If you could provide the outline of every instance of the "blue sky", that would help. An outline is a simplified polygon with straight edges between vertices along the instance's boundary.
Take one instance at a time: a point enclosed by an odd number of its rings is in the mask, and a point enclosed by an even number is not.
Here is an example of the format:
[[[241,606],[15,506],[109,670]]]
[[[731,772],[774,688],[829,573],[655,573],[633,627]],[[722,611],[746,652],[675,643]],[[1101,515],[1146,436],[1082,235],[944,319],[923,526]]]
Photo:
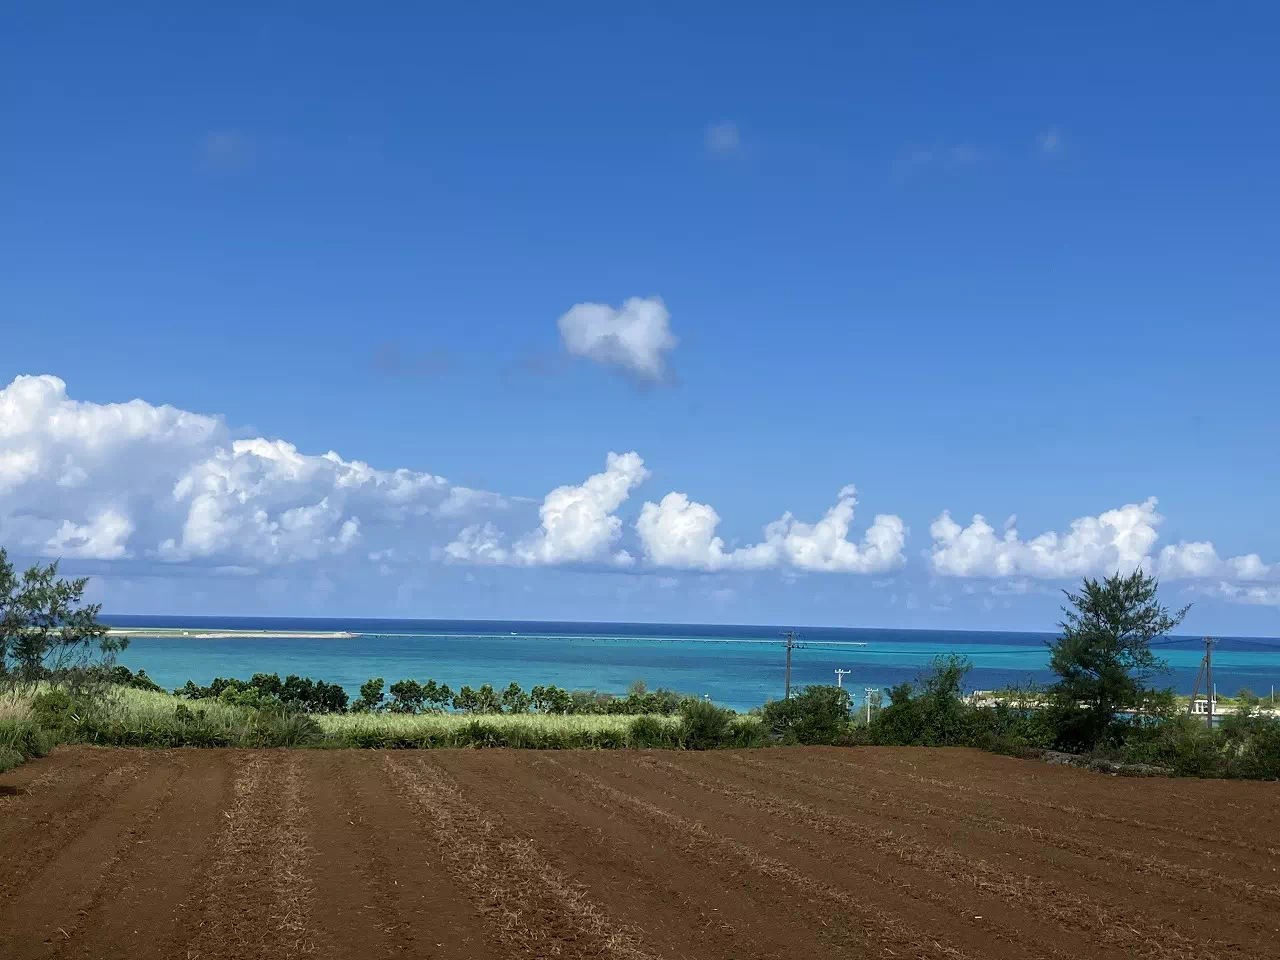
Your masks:
[[[1191,630],[1280,634],[1280,449],[1277,420],[1280,92],[1275,5],[1031,8],[993,3],[963,10],[901,4],[879,11],[754,5],[389,7],[129,4],[127,9],[50,2],[8,11],[0,43],[6,138],[0,157],[0,387],[33,373],[61,378],[64,392],[10,388],[8,439],[0,443],[0,540],[19,558],[57,554],[87,573],[110,611],[711,620],[982,628],[1050,628],[1066,575],[1141,561],[1164,575],[1169,602],[1196,600]],[[537,508],[551,490],[604,472],[609,451],[642,457],[619,500],[546,535]],[[353,473],[230,444],[259,437],[289,442],[300,453],[446,479],[396,493],[376,478],[349,500]],[[858,488],[846,541],[857,546],[879,513],[900,518],[903,538],[870,555],[834,546],[819,523],[848,483]],[[757,554],[715,559],[705,512],[671,510],[642,537],[635,523],[670,492],[714,508],[725,553],[759,544]],[[198,438],[177,443],[170,415],[103,407],[135,398],[214,419]],[[1031,540],[1129,505],[1128,517],[1038,553]],[[585,303],[612,308],[587,317],[576,349],[560,320]],[[953,542],[930,531],[945,509],[970,536]],[[802,527],[762,535],[787,510]],[[677,342],[656,347],[641,317]],[[985,538],[969,527],[976,512],[996,531]],[[486,497],[444,500],[455,485]]]

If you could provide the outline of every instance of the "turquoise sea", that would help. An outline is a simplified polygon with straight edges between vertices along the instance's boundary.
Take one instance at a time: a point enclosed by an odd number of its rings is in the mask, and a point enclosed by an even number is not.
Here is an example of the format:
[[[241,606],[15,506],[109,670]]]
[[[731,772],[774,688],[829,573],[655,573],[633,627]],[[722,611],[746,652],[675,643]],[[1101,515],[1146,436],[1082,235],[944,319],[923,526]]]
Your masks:
[[[116,615],[101,618],[116,627],[173,627],[190,630],[339,631],[361,634],[353,639],[280,639],[249,637],[214,639],[135,637],[120,661],[134,670],[141,668],[167,689],[192,680],[205,685],[216,676],[247,678],[256,672],[292,673],[341,684],[354,697],[360,684],[369,677],[435,679],[455,687],[491,683],[501,688],[514,679],[527,689],[538,683],[623,692],[634,679],[699,695],[742,711],[783,694],[785,655],[777,626],[535,622],[206,617],[144,617]],[[835,683],[837,668],[850,671],[842,680],[861,701],[865,687],[882,688],[913,678],[938,654],[961,653],[974,663],[968,686],[978,690],[1031,681],[1050,682],[1045,644],[1053,635],[1032,633],[824,628],[799,628],[805,645],[793,652],[793,684]],[[1214,677],[1220,694],[1234,693],[1243,684],[1264,695],[1280,682],[1280,640],[1263,638],[1222,638],[1214,652]],[[1183,694],[1191,691],[1204,649],[1198,637],[1186,637],[1157,648],[1172,667],[1167,681]]]

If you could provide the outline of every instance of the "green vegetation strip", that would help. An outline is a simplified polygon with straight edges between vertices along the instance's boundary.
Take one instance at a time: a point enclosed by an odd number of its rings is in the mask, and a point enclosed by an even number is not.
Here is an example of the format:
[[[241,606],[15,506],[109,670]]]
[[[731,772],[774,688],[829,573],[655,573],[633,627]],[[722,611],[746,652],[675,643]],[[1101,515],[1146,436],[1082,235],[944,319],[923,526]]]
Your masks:
[[[1151,649],[1179,626],[1187,609],[1171,613],[1157,600],[1157,581],[1141,572],[1083,581],[1079,593],[1069,593],[1059,636],[1048,646],[1057,683],[1045,690],[1007,691],[980,701],[962,694],[970,663],[956,656],[939,658],[916,684],[900,683],[875,700],[865,717],[853,715],[847,690],[814,685],[744,716],[678,692],[635,685],[626,696],[538,685],[526,692],[517,685],[450,688],[434,681],[368,679],[354,703],[336,683],[259,673],[248,680],[216,678],[208,687],[189,682],[169,695],[149,678],[114,662],[129,643],[98,622],[99,606],[82,604],[87,579],[58,579],[56,564],[32,567],[19,577],[0,547],[0,772],[61,742],[124,746],[351,747],[394,749],[473,746],[545,749],[656,747],[694,749],[759,746],[768,743],[974,747],[1022,756],[1053,750],[1111,771],[1280,780],[1280,719],[1261,709],[1257,698],[1242,689],[1236,709],[1211,728],[1186,713],[1173,693],[1150,682],[1168,667]]]

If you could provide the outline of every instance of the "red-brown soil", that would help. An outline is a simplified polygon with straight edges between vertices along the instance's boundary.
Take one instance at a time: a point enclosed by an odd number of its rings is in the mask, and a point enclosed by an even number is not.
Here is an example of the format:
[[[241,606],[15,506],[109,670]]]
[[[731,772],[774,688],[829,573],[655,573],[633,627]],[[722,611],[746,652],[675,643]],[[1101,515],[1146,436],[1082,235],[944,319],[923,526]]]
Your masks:
[[[964,750],[818,748],[696,753],[653,751],[150,751],[64,748],[0,777],[0,958],[287,958],[291,957],[606,958],[637,960],[778,957],[1254,958],[1280,955],[1280,789],[1275,784],[1117,778]]]

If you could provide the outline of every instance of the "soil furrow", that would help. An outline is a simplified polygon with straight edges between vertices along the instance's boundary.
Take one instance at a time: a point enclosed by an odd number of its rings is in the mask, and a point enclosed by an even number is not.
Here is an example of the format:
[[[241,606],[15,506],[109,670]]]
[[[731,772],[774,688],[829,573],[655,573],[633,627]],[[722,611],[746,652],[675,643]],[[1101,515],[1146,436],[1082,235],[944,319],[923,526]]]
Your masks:
[[[134,844],[165,803],[180,773],[176,765],[158,758],[149,758],[119,798],[120,803],[105,810],[87,829],[59,849],[57,858],[47,863],[34,882],[27,884],[0,909],[0,956],[17,958],[50,956],[72,941],[83,918],[106,892],[107,881],[118,861]]]
[[[66,746],[0,778],[0,955],[7,960],[368,958],[396,956],[467,960],[778,960],[798,955],[991,960],[1232,960],[1272,955],[1280,934],[1280,828],[1280,804],[1274,784],[1119,779],[957,749],[795,748],[748,751],[508,751],[126,750]]]
[[[1067,929],[1084,934],[1099,930],[1101,943],[1144,957],[1194,958],[1204,956],[1205,947],[1166,925],[1139,916],[1121,914],[1090,897],[1071,892],[1031,876],[1013,874],[980,858],[967,856],[935,844],[923,843],[901,832],[869,826],[859,820],[829,812],[797,799],[760,792],[741,782],[729,782],[718,777],[691,772],[674,763],[650,757],[651,762],[670,775],[683,778],[699,792],[715,793],[743,806],[785,817],[838,838],[855,839],[918,869],[939,873],[960,885],[988,892],[1016,907],[1035,913]],[[1228,948],[1230,944],[1214,943],[1213,947]]]
[[[187,948],[188,955],[208,960],[215,958],[287,958],[307,955],[314,950],[309,927],[313,885],[309,875],[310,852],[301,825],[307,814],[302,802],[302,779],[299,754],[288,752],[260,752],[236,756],[238,768],[231,804],[221,812],[226,821],[212,851],[213,865],[206,877],[207,890],[202,917]]]
[[[220,822],[226,822],[219,812],[229,804],[231,787],[230,754],[225,751],[181,751],[171,751],[182,772],[162,808],[101,884],[93,906],[87,910],[70,940],[60,944],[60,956],[94,958],[126,955],[132,960],[165,960],[186,955],[186,943],[199,915],[191,910],[203,880],[207,858]]]
[[[910,929],[904,918],[887,912],[835,886],[801,872],[781,860],[765,855],[751,845],[708,829],[702,822],[684,817],[612,786],[589,773],[549,758],[542,761],[559,768],[609,805],[666,825],[681,845],[713,861],[727,855],[759,874],[798,890],[808,898],[824,902],[832,912],[832,927],[827,933],[844,948],[862,952],[873,950],[884,957],[901,955],[949,957],[958,960],[969,955],[949,944],[921,935]]]
[[[484,807],[510,829],[543,839],[546,852],[570,879],[592,890],[600,905],[620,922],[641,931],[643,939],[657,950],[672,957],[706,957],[722,953],[737,958],[776,958],[790,956],[812,928],[812,919],[805,914],[805,905],[774,885],[757,882],[754,876],[725,864],[709,864],[681,850],[655,844],[651,831],[629,817],[620,817],[564,787],[563,773],[540,763],[536,769],[551,776],[528,777],[529,766],[520,755],[462,752],[439,758],[469,795],[483,797]]]
[[[103,765],[81,782],[72,777],[42,792],[33,807],[15,815],[14,833],[6,839],[5,849],[21,848],[22,854],[0,879],[0,905],[6,902],[29,886],[46,870],[58,861],[64,850],[115,808],[121,796],[133,786],[146,761],[141,753],[100,751]]]
[[[447,873],[432,838],[424,834],[380,763],[373,769],[362,754],[336,751],[323,753],[312,766],[312,790],[307,802],[313,813],[315,900],[325,908],[315,912],[315,939],[319,956],[396,956],[482,958],[502,953],[490,939],[483,919]]]
[[[580,958],[604,956],[621,960],[657,960],[632,932],[619,927],[588,897],[587,893],[550,864],[549,859],[533,840],[508,834],[483,815],[471,799],[460,792],[444,770],[423,758],[408,760],[388,757],[385,763],[394,780],[402,783],[418,814],[432,824],[448,869],[469,887],[502,942],[515,956]]]
[[[957,886],[956,877],[908,863],[867,843],[848,843],[781,810],[766,817],[759,817],[753,808],[725,802],[719,794],[685,789],[688,785],[641,756],[632,769],[615,769],[594,759],[589,766],[607,780],[618,780],[622,788],[702,823],[716,832],[746,842],[804,872],[812,873],[858,896],[873,888],[878,905],[898,915],[911,917],[914,926],[951,938],[957,948],[991,956],[994,941],[1008,944],[1012,956],[1069,959],[1079,956],[1072,937],[1054,923],[1020,909],[970,881]],[[1100,957],[1108,949],[1083,940]],[[1122,951],[1111,951],[1118,960],[1129,955]]]
[[[1258,867],[1272,868],[1277,858],[1259,850],[1255,856],[1241,857],[1240,853],[1224,851],[1210,856],[1221,864],[1216,871],[1205,868],[1206,850],[1181,837],[1173,841],[1147,836],[1112,820],[1082,816],[1065,820],[1045,809],[991,796],[975,797],[969,791],[908,783],[908,778],[900,773],[883,773],[879,779],[866,777],[867,768],[858,766],[856,779],[849,767],[831,762],[830,758],[809,756],[798,762],[788,757],[781,763],[769,763],[739,754],[729,754],[731,761],[766,772],[773,777],[836,789],[850,803],[868,802],[889,809],[899,808],[926,813],[934,809],[975,824],[999,824],[1033,835],[1063,850],[1073,850],[1084,854],[1106,848],[1108,861],[1121,860],[1132,869],[1188,883],[1212,882],[1230,887],[1239,896],[1268,899],[1280,896],[1280,884],[1259,877]],[[1156,845],[1165,856],[1155,857],[1132,850],[1123,850],[1122,844],[1133,846],[1145,843]]]
[[[692,820],[725,837],[743,842],[799,871],[864,898],[871,892],[878,907],[887,913],[910,918],[914,927],[951,943],[958,950],[985,957],[1002,955],[1070,960],[1078,955],[1061,949],[1062,930],[1019,912],[978,889],[968,888],[959,896],[954,883],[936,873],[907,866],[865,844],[836,842],[820,831],[808,830],[784,816],[760,817],[715,795],[684,789],[681,781],[647,763],[643,755],[618,765],[619,755],[586,755],[575,764],[615,787]],[[819,920],[810,916],[803,921],[812,924]]]
[[[1204,793],[1202,781],[1155,778],[1114,778],[1046,764],[985,755],[975,750],[954,748],[935,750],[925,765],[896,755],[919,748],[864,748],[854,751],[821,748],[812,755],[863,772],[876,772],[953,793],[1003,801],[1064,815],[1079,821],[1102,821],[1155,834],[1170,834],[1187,839],[1197,846],[1220,845],[1269,856],[1280,856],[1280,837],[1267,821],[1274,818],[1275,806],[1264,800],[1249,805],[1250,813],[1223,819],[1210,812],[1227,797]],[[1147,819],[1104,812],[1088,806],[1086,798],[1106,793],[1113,808],[1145,811],[1148,817],[1162,815],[1168,819]],[[1214,781],[1210,784],[1228,794],[1261,786],[1257,784]],[[1242,827],[1252,819],[1268,826],[1261,835]],[[1033,769],[1006,769],[993,776],[992,761]],[[1204,798],[1190,803],[1182,794],[1193,790]],[[1171,816],[1164,810],[1170,805],[1177,805],[1180,813]],[[1009,783],[1017,783],[1019,793],[1006,793]],[[1079,778],[1087,776],[1097,782],[1082,785]],[[1046,771],[1051,771],[1052,781],[1045,783]],[[968,763],[974,757],[983,758],[975,764]]]
[[[110,752],[79,747],[60,747],[50,756],[29,761],[3,775],[4,784],[0,789],[0,845],[7,840],[11,831],[22,829],[32,810],[41,809],[46,814],[65,809],[70,805],[78,803],[75,791],[82,790],[91,778],[102,778],[114,763]]]
[[[1073,876],[1088,890],[1121,900],[1134,891],[1176,907],[1178,921],[1204,928],[1197,935],[1209,937],[1220,934],[1224,920],[1255,936],[1270,939],[1272,929],[1264,917],[1280,905],[1280,888],[1254,869],[1236,864],[1233,877],[1208,869],[1174,863],[1155,855],[1118,846],[1124,839],[1103,835],[1090,842],[999,817],[965,812],[895,794],[885,794],[858,781],[789,770],[781,771],[754,757],[728,753],[719,755],[711,771],[704,762],[698,766],[706,772],[744,777],[761,788],[806,800],[862,820],[881,820],[912,833],[945,838],[944,842],[958,849],[969,849],[979,842],[986,850],[986,859],[1013,858],[1021,869],[1048,881]],[[1231,892],[1230,900],[1207,904],[1200,892],[1205,885]],[[1027,855],[1034,850],[1038,855],[1032,860]]]

